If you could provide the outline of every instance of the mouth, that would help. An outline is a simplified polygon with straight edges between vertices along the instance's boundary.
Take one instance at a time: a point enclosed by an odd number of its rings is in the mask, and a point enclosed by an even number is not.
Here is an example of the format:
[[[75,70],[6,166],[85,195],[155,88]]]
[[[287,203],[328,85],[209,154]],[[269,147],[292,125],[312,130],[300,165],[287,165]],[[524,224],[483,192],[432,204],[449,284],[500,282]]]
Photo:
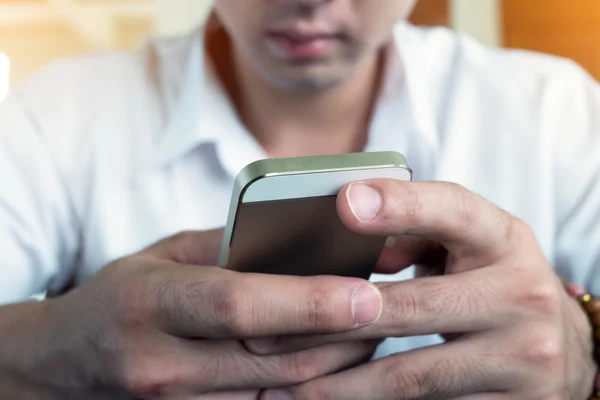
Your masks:
[[[323,31],[310,30],[288,29],[290,30],[282,30],[270,31],[266,34],[268,39],[274,49],[277,56],[288,59],[309,61],[323,58],[330,54],[336,45],[343,40],[342,35],[335,33]]]

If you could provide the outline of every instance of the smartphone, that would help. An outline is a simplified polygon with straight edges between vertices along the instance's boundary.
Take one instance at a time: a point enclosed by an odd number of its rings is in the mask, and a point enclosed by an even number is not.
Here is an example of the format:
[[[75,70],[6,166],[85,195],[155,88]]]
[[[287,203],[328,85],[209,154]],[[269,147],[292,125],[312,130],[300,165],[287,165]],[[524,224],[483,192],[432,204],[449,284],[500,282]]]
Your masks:
[[[245,167],[236,178],[221,250],[220,265],[225,268],[241,272],[293,275],[299,276],[330,275],[355,277],[369,279],[388,237],[383,237],[358,234],[348,229],[341,221],[337,213],[336,198],[342,187],[348,183],[383,178],[402,180],[412,180],[412,174],[403,155],[395,152],[370,152],[349,154],[269,159],[260,160]]]

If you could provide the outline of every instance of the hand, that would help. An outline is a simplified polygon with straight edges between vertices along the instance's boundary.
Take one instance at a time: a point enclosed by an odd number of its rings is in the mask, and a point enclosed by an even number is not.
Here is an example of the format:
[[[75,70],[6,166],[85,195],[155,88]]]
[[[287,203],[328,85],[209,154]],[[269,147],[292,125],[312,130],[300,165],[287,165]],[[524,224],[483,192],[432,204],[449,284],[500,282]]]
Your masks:
[[[135,255],[118,260],[100,272],[94,279],[65,296],[51,301],[57,324],[68,342],[56,352],[70,357],[60,360],[61,368],[67,368],[68,386],[75,398],[105,398],[183,399],[256,399],[259,389],[299,383],[367,361],[376,349],[377,341],[362,341],[329,345],[289,354],[260,357],[247,351],[240,339],[296,334],[346,332],[366,325],[377,319],[381,310],[381,294],[373,285],[363,280],[328,277],[305,278],[234,273],[217,267],[200,267],[195,265],[215,265],[218,235],[206,232],[182,234],[159,243]],[[233,392],[216,395],[211,392]]]
[[[390,337],[402,337],[440,333],[451,339],[443,344],[399,354],[280,391],[267,392],[262,396],[264,400],[287,399],[371,399],[563,399],[584,400],[591,394],[596,367],[593,362],[591,328],[579,305],[570,299],[541,250],[530,228],[523,222],[457,185],[442,183],[416,183],[383,180],[354,185],[344,189],[338,199],[338,208],[341,218],[348,227],[362,233],[397,237],[396,247],[386,249],[380,260],[380,271],[393,273],[413,264],[429,263],[422,271],[444,274],[440,276],[422,276],[414,280],[380,285],[384,301],[383,315],[375,324],[353,332],[304,338],[298,337],[280,339],[268,349],[253,349],[263,354],[278,354],[331,343]]]

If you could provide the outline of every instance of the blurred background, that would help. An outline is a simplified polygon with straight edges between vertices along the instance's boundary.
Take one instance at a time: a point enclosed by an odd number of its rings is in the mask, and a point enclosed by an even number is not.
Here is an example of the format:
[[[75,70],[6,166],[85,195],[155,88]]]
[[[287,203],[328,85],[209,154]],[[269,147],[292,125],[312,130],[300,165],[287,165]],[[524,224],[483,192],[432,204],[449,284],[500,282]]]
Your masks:
[[[177,35],[187,32],[202,21],[210,7],[212,0],[0,0],[0,99],[10,85],[25,78],[41,66],[58,57],[94,51],[135,48],[149,35]],[[440,0],[421,0],[411,20],[417,25],[442,25],[464,32],[489,45],[529,49],[573,58],[600,79],[600,42],[596,39],[600,30],[600,0],[594,0]]]

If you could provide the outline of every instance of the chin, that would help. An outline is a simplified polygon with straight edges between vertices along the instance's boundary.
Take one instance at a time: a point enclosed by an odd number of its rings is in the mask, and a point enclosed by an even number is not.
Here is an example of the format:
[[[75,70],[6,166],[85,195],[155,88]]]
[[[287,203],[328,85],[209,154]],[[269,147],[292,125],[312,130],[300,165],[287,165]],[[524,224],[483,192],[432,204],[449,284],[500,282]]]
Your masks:
[[[332,89],[338,86],[342,83],[342,79],[330,79],[298,78],[282,78],[273,83],[282,89],[293,91],[310,93],[311,92],[320,92]]]
[[[306,71],[301,72],[297,71],[290,72],[286,71],[288,73],[268,73],[263,75],[270,84],[280,89],[301,92],[320,92],[332,89],[343,83],[345,77],[341,74],[329,73]]]

